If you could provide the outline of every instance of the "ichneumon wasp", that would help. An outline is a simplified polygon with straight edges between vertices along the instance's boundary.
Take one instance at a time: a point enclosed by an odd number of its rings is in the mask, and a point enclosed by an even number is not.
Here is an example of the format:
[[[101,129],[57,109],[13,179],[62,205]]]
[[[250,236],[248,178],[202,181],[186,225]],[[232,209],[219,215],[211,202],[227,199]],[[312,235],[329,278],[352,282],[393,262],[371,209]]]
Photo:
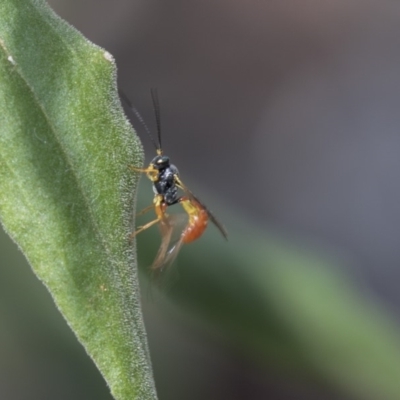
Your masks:
[[[156,215],[155,219],[140,227],[129,236],[131,240],[140,233],[158,223],[162,238],[160,247],[151,268],[154,271],[160,271],[171,264],[175,259],[183,244],[189,243],[199,238],[204,232],[210,220],[218,229],[224,238],[227,239],[227,232],[224,227],[207,208],[181,181],[178,170],[170,161],[169,157],[163,154],[161,143],[161,128],[160,109],[157,89],[151,88],[151,94],[157,128],[157,141],[155,141],[143,119],[124,94],[120,93],[123,98],[134,113],[145,129],[155,148],[157,154],[152,160],[147,168],[138,168],[130,165],[131,170],[146,174],[153,184],[154,197],[153,204],[143,210],[137,215],[141,215],[153,209]],[[186,214],[167,214],[167,208],[180,203]]]

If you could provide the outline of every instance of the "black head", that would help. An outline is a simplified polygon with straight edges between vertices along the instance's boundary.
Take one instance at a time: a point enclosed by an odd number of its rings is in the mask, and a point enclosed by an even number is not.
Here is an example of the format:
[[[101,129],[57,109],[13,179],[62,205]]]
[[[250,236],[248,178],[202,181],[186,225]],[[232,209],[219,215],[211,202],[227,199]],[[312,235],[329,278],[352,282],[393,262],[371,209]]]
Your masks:
[[[168,156],[161,155],[157,155],[151,162],[155,169],[160,170],[167,168],[170,166],[170,160]]]

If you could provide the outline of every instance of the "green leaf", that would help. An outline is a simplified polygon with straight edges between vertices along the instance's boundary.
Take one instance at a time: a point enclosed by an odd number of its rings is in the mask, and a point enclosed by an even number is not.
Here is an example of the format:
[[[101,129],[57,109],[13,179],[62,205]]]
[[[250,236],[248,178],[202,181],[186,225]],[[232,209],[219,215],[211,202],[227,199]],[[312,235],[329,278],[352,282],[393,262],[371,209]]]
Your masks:
[[[40,0],[1,0],[0,5],[0,218],[6,230],[18,244],[30,263],[34,271],[51,292],[57,306],[102,373],[116,399],[156,399],[146,336],[142,320],[134,247],[128,240],[132,227],[134,199],[137,179],[129,170],[129,164],[141,165],[143,160],[142,149],[121,109],[116,89],[116,75],[114,62],[110,54],[90,43],[75,30],[60,19]]]

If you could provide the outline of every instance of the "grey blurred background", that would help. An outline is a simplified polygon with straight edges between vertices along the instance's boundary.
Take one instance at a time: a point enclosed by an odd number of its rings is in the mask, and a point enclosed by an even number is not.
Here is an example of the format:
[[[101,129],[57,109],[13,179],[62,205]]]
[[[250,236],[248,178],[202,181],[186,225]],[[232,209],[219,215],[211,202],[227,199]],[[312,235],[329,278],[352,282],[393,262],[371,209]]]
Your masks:
[[[400,167],[400,3],[392,1],[241,1],[216,0],[212,1],[52,0],[50,6],[91,40],[113,54],[117,62],[119,84],[150,125],[154,121],[148,88],[157,86],[160,97],[165,151],[179,167],[182,177],[198,193],[202,187],[220,201],[215,211],[224,217],[224,204],[255,224],[319,248],[328,248],[344,259],[362,289],[383,304],[398,321],[400,305],[399,285],[400,269],[400,194],[398,178]],[[0,238],[1,259],[0,302],[1,321],[0,337],[4,335],[0,349],[0,394],[3,399],[111,399],[104,382],[52,304],[49,296],[30,271],[15,246],[3,234]],[[345,399],[318,383],[303,383],[265,371],[216,339],[162,314],[155,303],[145,304],[145,314],[157,385],[161,399]],[[149,159],[154,153],[151,144],[139,128]]]

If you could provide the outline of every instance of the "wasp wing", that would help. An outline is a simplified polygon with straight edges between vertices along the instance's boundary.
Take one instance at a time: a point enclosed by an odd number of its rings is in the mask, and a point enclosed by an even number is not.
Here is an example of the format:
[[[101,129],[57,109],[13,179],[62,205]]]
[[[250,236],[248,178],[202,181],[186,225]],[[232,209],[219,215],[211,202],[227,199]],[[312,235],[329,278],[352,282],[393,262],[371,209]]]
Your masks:
[[[196,202],[202,206],[206,211],[211,221],[217,228],[220,232],[223,237],[227,240],[228,234],[225,228],[212,213],[204,204],[204,203],[197,198],[183,183],[177,174],[176,176],[175,174],[175,180],[176,184],[188,197]]]
[[[187,222],[187,216],[184,214],[174,214],[170,215],[166,215],[159,223],[159,227],[161,235],[161,244],[151,268],[155,272],[159,273],[161,272],[172,264],[179,252],[183,244],[182,235],[183,228]]]

